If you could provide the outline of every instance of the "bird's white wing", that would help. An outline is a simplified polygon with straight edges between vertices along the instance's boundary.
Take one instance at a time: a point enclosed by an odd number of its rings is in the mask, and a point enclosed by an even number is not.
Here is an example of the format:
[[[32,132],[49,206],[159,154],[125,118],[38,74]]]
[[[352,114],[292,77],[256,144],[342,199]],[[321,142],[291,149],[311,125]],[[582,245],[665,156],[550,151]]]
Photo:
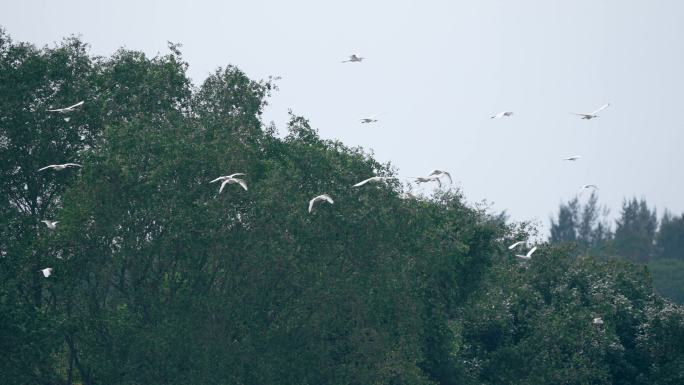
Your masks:
[[[589,118],[592,117],[592,114],[587,114],[571,112],[570,113],[578,116],[587,117]]]
[[[72,167],[82,167],[82,165],[81,164],[73,163],[67,163],[63,164],[63,166]]]
[[[65,108],[68,109],[73,109],[80,106],[84,104],[84,101],[81,101],[71,106]]]
[[[244,180],[239,179],[235,178],[234,181],[235,181],[246,191],[248,190],[247,186]]]
[[[530,250],[529,250],[526,256],[527,258],[531,258],[532,254],[537,250],[537,246],[535,246]]]
[[[58,110],[65,111],[70,111],[79,106],[83,105],[83,101],[81,99],[81,101],[77,103],[72,106],[61,108]]]
[[[443,174],[446,175],[449,180],[450,184],[454,183],[452,181],[452,179],[450,173],[449,173],[445,171],[444,170]]]
[[[609,107],[610,105],[610,103],[608,103],[604,105],[595,111],[591,113],[591,115],[595,115],[605,109]]]
[[[74,109],[75,108],[80,106],[84,104],[84,101],[81,101],[71,106],[62,108],[52,109],[46,110],[49,112],[68,112]]]
[[[209,182],[210,183],[214,183],[218,181],[221,181],[226,179],[228,178],[224,176],[220,176],[222,177],[219,177]]]
[[[509,250],[511,250],[518,246],[519,245],[524,243],[524,241],[519,241],[517,242],[516,242],[508,247]]]
[[[237,176],[244,176],[247,174],[241,173],[236,173],[229,175],[228,178],[233,178]]]
[[[353,185],[352,187],[358,187],[363,185],[375,179],[375,177],[372,177]]]
[[[312,211],[313,206],[315,202],[316,202],[318,197],[314,197],[316,198],[311,199],[309,202],[308,212],[311,213]]]
[[[322,196],[321,194],[321,198],[325,200],[331,204],[334,204],[334,202],[332,198],[327,194],[323,194]]]
[[[448,177],[451,185],[452,183],[452,179],[449,172],[441,170],[435,169],[436,170],[432,170],[428,175],[433,177],[438,178],[443,175]]]
[[[42,168],[38,169],[38,171],[42,171],[50,168],[53,168],[57,165],[48,165],[50,166],[46,166]]]
[[[223,181],[221,185],[219,190],[219,194],[221,193],[224,188],[230,181],[230,179],[227,179]]]

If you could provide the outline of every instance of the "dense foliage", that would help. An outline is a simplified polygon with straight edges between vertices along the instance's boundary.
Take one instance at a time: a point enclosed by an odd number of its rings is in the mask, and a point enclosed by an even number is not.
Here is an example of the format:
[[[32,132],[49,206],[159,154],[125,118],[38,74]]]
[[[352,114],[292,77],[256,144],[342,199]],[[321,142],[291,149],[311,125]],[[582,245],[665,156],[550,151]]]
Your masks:
[[[628,383],[681,384],[684,371],[684,312],[653,294],[648,275],[628,265],[567,258],[571,250],[543,247],[530,263],[515,262],[506,245],[529,236],[526,225],[511,225],[481,208],[466,204],[458,191],[448,190],[419,200],[405,195],[399,182],[351,188],[352,184],[374,175],[393,175],[392,167],[379,163],[362,150],[320,138],[305,118],[292,115],[284,139],[262,123],[261,114],[274,82],[251,80],[235,67],[220,68],[196,89],[190,84],[178,47],[171,44],[169,54],[150,58],[139,52],[121,50],[109,58],[89,56],[85,44],[73,37],[52,48],[15,43],[2,31],[0,35],[0,315],[0,346],[7,358],[0,361],[0,384],[448,384]],[[245,172],[249,190],[229,184],[221,195],[210,179],[235,172]],[[329,193],[336,201],[307,212],[308,200],[319,194]],[[37,172],[43,165],[77,161],[83,168]],[[84,99],[84,107],[67,115],[46,110],[71,105]],[[54,231],[39,222],[45,219],[60,221]],[[46,278],[38,270],[52,266],[53,274]],[[603,317],[604,325],[594,325],[592,317]]]

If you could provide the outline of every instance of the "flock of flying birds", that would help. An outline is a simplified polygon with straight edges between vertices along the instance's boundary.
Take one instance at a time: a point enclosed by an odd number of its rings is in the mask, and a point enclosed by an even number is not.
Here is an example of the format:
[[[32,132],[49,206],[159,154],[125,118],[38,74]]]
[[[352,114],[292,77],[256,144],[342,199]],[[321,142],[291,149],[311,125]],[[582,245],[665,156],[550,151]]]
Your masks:
[[[590,120],[599,117],[599,113],[609,107],[611,103],[607,103],[591,113],[578,113],[572,112],[570,113],[579,116],[584,120]],[[368,124],[378,122],[378,117],[383,113],[379,113],[359,119],[361,124]],[[356,53],[349,56],[347,60],[342,61],[342,63],[361,63],[365,58]],[[499,119],[511,117],[515,112],[510,111],[503,111],[489,117],[492,119]],[[580,192],[587,189],[593,189],[598,190],[597,186],[593,184],[586,184],[579,187]],[[565,161],[576,161],[582,157],[578,155],[574,155],[561,159]],[[420,183],[430,181],[435,181],[435,179],[415,178]]]
[[[234,174],[219,177],[210,181],[209,183],[220,182],[219,195],[229,185],[235,184],[248,192],[248,186],[244,179],[239,177],[247,176],[243,173],[232,173]],[[411,178],[418,184],[434,182],[441,188],[442,184],[442,178],[446,177],[451,185],[452,181],[450,173],[444,170],[434,169],[426,176]],[[316,205],[323,203],[334,204],[333,198],[328,194],[322,194],[312,198],[308,204],[308,212],[312,213]],[[371,184],[386,183],[396,177],[374,176],[356,183],[352,187],[357,188]],[[51,164],[37,170],[44,171],[50,169],[54,171],[60,171],[74,167],[79,168],[83,166],[76,163]],[[53,113],[67,114],[77,111],[85,102],[81,101],[73,105],[67,107],[46,110]],[[590,113],[572,113],[586,120],[597,118],[599,113],[611,105],[607,104]],[[357,54],[353,54],[341,63],[361,63],[365,58]],[[360,119],[360,123],[367,124],[378,122],[379,113],[371,116]],[[524,255],[516,254],[517,257],[523,260],[529,260],[537,249],[535,245]],[[503,111],[490,117],[492,119],[500,119],[509,117],[513,115],[513,111]],[[41,220],[49,230],[55,230],[59,221]],[[47,279],[52,273],[54,268],[49,267],[39,270]],[[521,245],[526,245],[528,241],[518,241],[507,248],[512,250]],[[576,161],[582,157],[576,155],[562,159],[566,161]],[[598,189],[596,185],[588,184],[581,186],[580,190],[591,188]],[[71,118],[65,115],[64,120],[68,122]],[[594,324],[601,322],[599,318],[594,320]],[[409,193],[408,197],[415,197]]]
[[[414,178],[417,183],[421,183],[433,181],[437,182],[439,187],[441,188],[440,176],[447,176],[451,184],[451,177],[448,172],[439,170],[434,170],[426,177],[418,177]],[[581,113],[571,112],[571,114],[579,116],[584,120],[591,120],[599,117],[599,113],[609,107],[611,103],[607,103],[594,111],[590,113]],[[365,58],[356,53],[349,56],[347,60],[342,61],[342,63],[361,63]],[[362,124],[366,124],[378,122],[379,113],[359,119]],[[492,119],[501,119],[510,117],[515,113],[512,111],[503,111],[489,117]],[[532,255],[537,249],[536,245],[524,255],[515,255],[523,260],[530,260]],[[595,184],[586,184],[579,187],[580,193],[587,189],[599,190]],[[572,162],[579,160],[582,157],[578,155],[568,156],[561,160]],[[526,245],[528,241],[519,241],[509,246],[510,250],[522,245]],[[377,181],[380,177],[373,177],[354,186],[358,186],[372,180]],[[593,320],[599,324],[600,318]]]

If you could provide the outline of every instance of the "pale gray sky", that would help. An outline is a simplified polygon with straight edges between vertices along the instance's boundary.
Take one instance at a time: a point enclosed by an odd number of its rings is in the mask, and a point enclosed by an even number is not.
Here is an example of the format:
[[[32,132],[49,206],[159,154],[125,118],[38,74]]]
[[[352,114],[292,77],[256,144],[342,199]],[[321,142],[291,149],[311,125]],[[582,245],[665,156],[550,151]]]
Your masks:
[[[596,0],[342,1],[93,1],[3,0],[0,22],[15,40],[49,45],[70,34],[79,34],[91,45],[93,54],[109,55],[121,46],[153,54],[166,51],[166,41],[180,42],[194,82],[199,84],[215,67],[234,64],[256,79],[276,74],[283,77],[264,117],[283,131],[288,108],[310,119],[322,136],[373,149],[379,161],[391,161],[403,176],[423,175],[435,167],[450,170],[471,202],[488,199],[496,210],[507,209],[514,220],[537,220],[548,230],[548,220],[562,200],[571,199],[583,183],[600,186],[600,201],[618,213],[623,197],[645,197],[650,204],[679,213],[684,210],[682,167],[684,160],[684,0]],[[590,112],[610,101],[611,105],[598,119],[583,121],[568,112]],[[378,112],[384,112],[379,123],[361,126],[357,119]],[[339,63],[354,51],[368,58],[362,63]],[[491,121],[488,116],[504,110],[516,112],[511,118]],[[560,158],[577,154],[584,158],[574,163],[562,162]]]

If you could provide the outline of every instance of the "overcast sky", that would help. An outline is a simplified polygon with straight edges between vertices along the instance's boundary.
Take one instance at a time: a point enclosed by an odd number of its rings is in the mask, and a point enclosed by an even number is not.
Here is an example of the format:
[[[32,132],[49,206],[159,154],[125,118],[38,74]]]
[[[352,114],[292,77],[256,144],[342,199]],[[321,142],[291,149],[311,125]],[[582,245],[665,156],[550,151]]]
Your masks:
[[[236,65],[254,79],[283,76],[265,114],[265,122],[273,121],[283,133],[288,109],[309,119],[323,137],[371,149],[381,162],[391,161],[403,176],[422,176],[434,168],[449,169],[470,202],[493,201],[493,210],[507,210],[513,220],[538,220],[546,232],[550,216],[556,212],[560,201],[572,198],[583,184],[598,184],[601,202],[618,214],[623,197],[644,197],[661,212],[665,207],[676,213],[683,212],[684,115],[684,0],[596,0],[342,1],[94,1],[2,0],[0,23],[15,40],[52,45],[66,35],[77,34],[90,44],[92,54],[109,55],[122,46],[152,55],[166,52],[167,41],[182,43],[191,78],[197,85],[218,66]],[[586,122],[568,112],[590,112],[606,103],[612,103],[598,118]],[[357,119],[383,111],[378,123],[363,126]],[[363,63],[340,63],[353,51],[367,58]],[[508,119],[492,120],[488,117],[505,109],[516,113]],[[560,159],[574,154],[583,158],[571,164]]]

